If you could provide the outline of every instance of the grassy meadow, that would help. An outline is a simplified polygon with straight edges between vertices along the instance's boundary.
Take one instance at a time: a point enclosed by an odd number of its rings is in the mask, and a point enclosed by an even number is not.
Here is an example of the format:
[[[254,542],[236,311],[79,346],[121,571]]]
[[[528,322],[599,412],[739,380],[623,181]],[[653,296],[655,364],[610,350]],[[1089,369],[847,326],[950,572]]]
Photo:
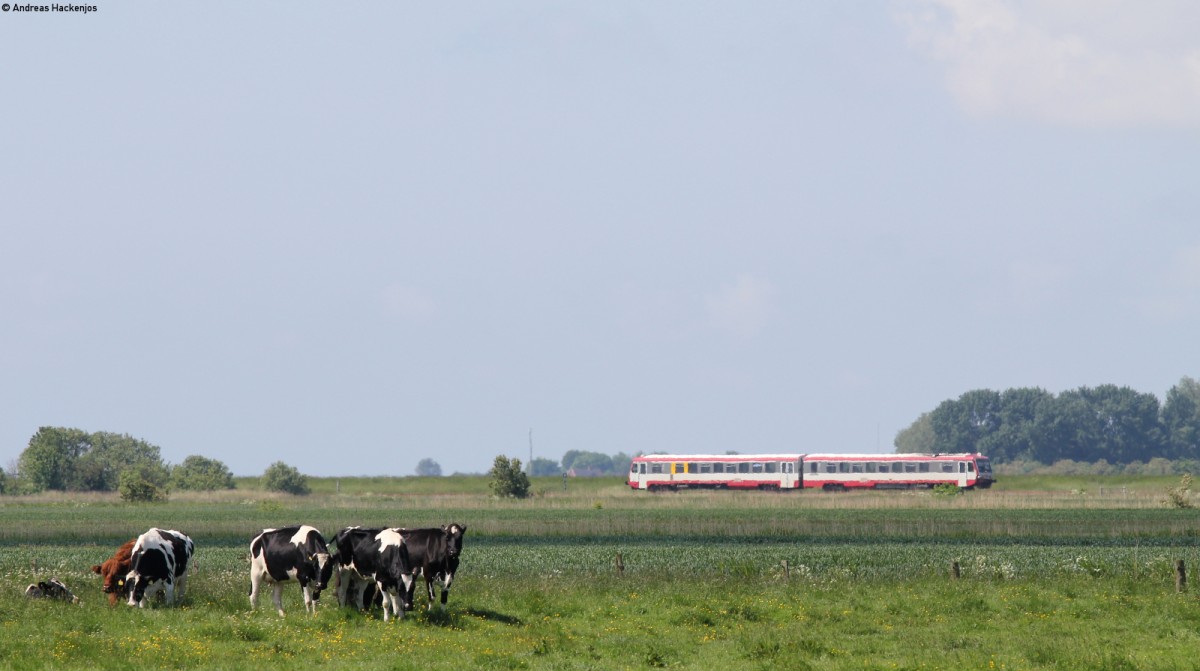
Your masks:
[[[258,492],[249,478],[227,493],[175,495],[165,504],[129,505],[104,495],[0,498],[0,667],[18,669],[287,669],[310,662],[329,669],[645,669],[649,668],[810,669],[1192,669],[1200,665],[1200,599],[1176,591],[1175,560],[1183,560],[1190,571],[1200,569],[1200,514],[1163,506],[1164,491],[1178,479],[1056,481],[1008,479],[993,489],[944,498],[927,492],[797,493],[686,492],[654,495],[630,491],[615,479],[535,481],[533,499],[503,502],[487,496],[487,478],[319,478],[306,498]],[[284,588],[285,619],[277,617],[266,594],[255,612],[248,607],[248,541],[261,527],[311,522],[328,535],[349,524],[425,526],[454,521],[468,525],[463,560],[446,615],[418,610],[397,623],[339,608],[328,591],[316,616],[306,616],[295,584]],[[89,567],[150,525],[181,529],[197,542],[196,565],[180,608],[109,608]],[[57,575],[83,600],[77,605],[25,600],[25,584]]]

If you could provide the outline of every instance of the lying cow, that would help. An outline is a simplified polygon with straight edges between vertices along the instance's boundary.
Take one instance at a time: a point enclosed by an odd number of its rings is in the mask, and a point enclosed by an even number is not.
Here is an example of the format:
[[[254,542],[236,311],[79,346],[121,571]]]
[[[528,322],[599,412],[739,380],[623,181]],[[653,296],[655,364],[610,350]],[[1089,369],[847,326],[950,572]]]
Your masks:
[[[137,539],[130,540],[118,548],[112,556],[101,564],[92,566],[92,571],[102,576],[103,580],[103,592],[108,595],[109,605],[114,605],[129,593],[126,578],[132,567],[131,560],[132,551]]]
[[[182,599],[186,588],[189,564],[194,552],[194,544],[190,538],[178,531],[152,528],[137,538],[131,552],[131,569],[126,579],[126,586],[129,591],[129,606],[135,605],[144,608],[151,597],[159,591],[165,591],[165,604],[173,605],[176,598]]]
[[[334,538],[337,551],[336,560],[338,567],[338,602],[345,606],[353,597],[353,604],[360,609],[364,609],[363,592],[373,583],[382,599],[385,623],[389,618],[389,607],[393,616],[403,619],[404,609],[411,609],[410,588],[413,578],[404,539],[397,529],[349,527],[341,530]],[[355,590],[353,596],[346,593],[351,589]]]
[[[29,598],[43,598],[67,601],[73,603],[78,603],[79,599],[57,578],[51,578],[46,581],[40,581],[35,584],[30,584],[25,591],[25,596]]]
[[[460,559],[466,527],[458,524],[450,524],[440,528],[418,529],[399,529],[405,543],[413,571],[413,579],[405,599],[406,604],[411,608],[414,601],[414,594],[418,575],[424,577],[429,600],[428,609],[432,611],[435,593],[434,582],[440,580],[442,584],[440,600],[442,612],[445,611],[449,593]]]
[[[327,588],[335,563],[331,557],[324,538],[317,529],[306,524],[278,529],[265,529],[251,541],[251,580],[250,601],[252,609],[257,608],[258,596],[262,582],[274,584],[273,601],[280,616],[284,616],[282,605],[283,582],[294,579],[298,581],[301,587],[306,610],[315,614],[321,591]]]

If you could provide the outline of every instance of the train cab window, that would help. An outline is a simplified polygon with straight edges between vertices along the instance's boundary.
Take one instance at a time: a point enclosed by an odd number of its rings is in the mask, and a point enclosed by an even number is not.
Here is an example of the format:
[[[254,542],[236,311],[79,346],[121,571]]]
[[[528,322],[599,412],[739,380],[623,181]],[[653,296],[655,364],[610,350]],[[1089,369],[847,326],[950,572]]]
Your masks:
[[[639,463],[641,464],[637,464],[637,472],[641,474],[645,474],[646,472],[646,464],[644,463]]]
[[[975,466],[974,462],[967,462],[966,464],[966,468],[967,472],[975,472]]]

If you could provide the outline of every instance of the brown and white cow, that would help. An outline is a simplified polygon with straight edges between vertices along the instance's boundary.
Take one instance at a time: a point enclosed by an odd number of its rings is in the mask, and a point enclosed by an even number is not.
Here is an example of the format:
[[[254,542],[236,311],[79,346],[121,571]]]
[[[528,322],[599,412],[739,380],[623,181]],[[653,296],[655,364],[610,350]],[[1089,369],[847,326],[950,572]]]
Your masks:
[[[109,606],[115,605],[128,594],[126,578],[132,567],[131,559],[132,551],[137,539],[135,537],[119,547],[113,555],[101,564],[92,566],[92,571],[102,576],[103,580],[103,592],[108,595]]]

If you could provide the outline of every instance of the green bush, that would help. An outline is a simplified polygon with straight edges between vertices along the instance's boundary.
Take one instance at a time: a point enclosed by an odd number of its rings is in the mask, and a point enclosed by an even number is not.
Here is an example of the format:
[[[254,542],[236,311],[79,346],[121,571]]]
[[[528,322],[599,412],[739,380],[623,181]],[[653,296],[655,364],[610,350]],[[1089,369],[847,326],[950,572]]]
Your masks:
[[[174,467],[171,471],[171,481],[174,488],[180,490],[207,491],[223,489],[233,489],[235,485],[232,474],[228,467],[221,461],[196,455],[186,457],[183,463]]]
[[[528,477],[522,470],[520,460],[515,458],[510,459],[502,455],[495,457],[494,464],[490,472],[492,480],[489,486],[495,496],[503,498],[525,498],[529,495],[530,483]]]
[[[265,490],[283,492],[298,495],[308,495],[310,491],[306,476],[300,473],[297,469],[281,461],[271,464],[264,473],[262,479],[262,484]]]
[[[166,502],[167,498],[167,491],[159,486],[145,468],[133,468],[120,472],[118,490],[121,499],[126,502],[137,503]]]

